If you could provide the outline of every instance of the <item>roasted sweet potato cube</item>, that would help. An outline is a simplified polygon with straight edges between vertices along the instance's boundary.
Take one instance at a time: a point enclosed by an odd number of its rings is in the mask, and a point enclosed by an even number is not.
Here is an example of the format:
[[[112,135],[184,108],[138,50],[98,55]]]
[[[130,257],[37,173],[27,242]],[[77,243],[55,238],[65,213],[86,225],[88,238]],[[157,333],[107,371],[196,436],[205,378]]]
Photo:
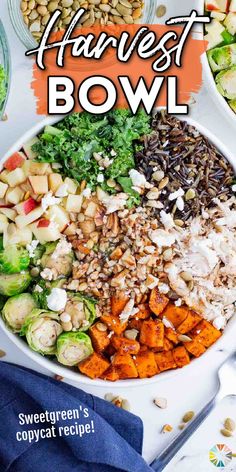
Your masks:
[[[126,354],[116,353],[113,358],[112,363],[113,366],[118,374],[119,378],[120,379],[137,378],[138,376],[138,372],[133,359],[130,354]]]
[[[127,326],[127,322],[123,323],[120,321],[119,317],[116,317],[112,315],[107,314],[100,316],[100,320],[104,323],[108,325],[109,329],[118,335],[121,335],[124,330],[125,332],[125,330]]]
[[[169,300],[165,295],[160,293],[157,287],[156,287],[152,289],[149,302],[149,306],[151,310],[151,312],[158,316],[161,314],[167,305],[169,301]]]
[[[137,307],[139,310],[139,312],[134,315],[136,319],[137,318],[142,319],[146,319],[150,317],[151,313],[151,311],[148,304],[146,303],[144,303],[137,306]]]
[[[144,321],[140,319],[136,319],[136,317],[134,318],[130,318],[128,324],[128,328],[126,329],[138,329],[136,330],[141,331],[142,326],[143,322]]]
[[[172,350],[174,348],[174,344],[166,338],[164,336],[164,343],[162,348],[152,348],[153,352],[160,352]]]
[[[140,349],[140,345],[138,341],[134,340],[128,339],[124,337],[113,336],[111,340],[111,343],[115,350],[120,352],[121,353],[128,353],[132,355],[136,355],[139,351]]]
[[[155,375],[159,372],[155,359],[155,354],[151,351],[147,350],[147,351],[140,353],[136,356],[135,362],[138,372],[140,378],[147,378],[151,377]]]
[[[78,367],[81,372],[87,376],[93,379],[101,377],[101,376],[108,368],[110,364],[103,356],[95,352],[92,354],[87,358],[83,361],[78,364]]]
[[[184,321],[179,325],[177,329],[178,333],[185,334],[192,330],[201,320],[201,318],[198,314],[193,311],[189,310],[188,314]]]
[[[192,331],[193,335],[195,335],[195,340],[199,340],[206,348],[210,347],[216,340],[220,338],[222,333],[218,330],[209,322],[205,320],[202,320]],[[191,334],[190,335],[192,338]]]
[[[179,343],[178,336],[178,335],[175,330],[171,328],[166,328],[165,326],[164,332],[165,336],[168,340],[174,344],[178,344]]]
[[[179,307],[171,303],[170,302],[164,311],[161,316],[165,316],[172,324],[176,329],[187,317],[189,312],[188,308],[183,306]]]
[[[168,352],[157,353],[155,354],[155,358],[157,365],[159,368],[160,372],[167,370],[176,368],[177,366],[173,356],[173,352],[171,351],[166,351]]]
[[[163,323],[159,320],[155,320],[149,319],[151,320],[144,320],[142,324],[140,335],[140,343],[146,345],[151,348],[163,348],[164,344],[164,327]]]
[[[91,339],[93,347],[96,352],[101,352],[105,350],[108,346],[110,342],[110,340],[108,336],[108,331],[100,331],[97,327],[98,323],[95,323],[89,330],[89,335]]]
[[[188,353],[185,347],[183,346],[179,346],[173,349],[173,357],[177,367],[182,367],[190,363],[190,358]]]
[[[113,366],[110,366],[101,376],[100,378],[104,380],[111,381],[115,381],[119,380],[119,376],[116,370]]]
[[[206,349],[200,341],[201,340],[195,339],[197,338],[192,338],[192,341],[190,342],[185,343],[185,344],[187,351],[195,357],[198,357],[202,355],[206,350]]]
[[[121,313],[125,307],[129,300],[129,297],[122,292],[120,292],[117,294],[112,296],[111,299],[111,308],[112,314],[113,316],[118,317]]]

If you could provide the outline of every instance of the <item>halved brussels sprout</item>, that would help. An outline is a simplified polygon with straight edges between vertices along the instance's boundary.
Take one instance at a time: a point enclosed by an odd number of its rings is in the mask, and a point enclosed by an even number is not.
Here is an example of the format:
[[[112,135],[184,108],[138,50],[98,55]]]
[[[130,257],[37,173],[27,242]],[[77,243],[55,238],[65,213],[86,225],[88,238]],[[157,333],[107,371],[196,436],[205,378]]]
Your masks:
[[[41,259],[41,266],[44,268],[48,268],[55,269],[59,277],[60,276],[68,276],[71,274],[73,261],[74,259],[74,254],[72,250],[69,253],[60,255],[60,253],[58,253],[55,258],[53,252],[55,251],[57,246],[57,245],[61,243],[55,242],[51,243],[46,244],[46,250],[43,255]]]
[[[20,332],[23,325],[27,316],[38,306],[32,295],[28,293],[22,293],[12,297],[8,299],[4,306],[2,310],[2,316],[4,320],[11,329],[15,332]]]
[[[234,100],[236,99],[236,65],[226,70],[224,70],[218,73],[216,77],[216,82],[217,88],[221,95],[222,95],[226,98]]]
[[[59,322],[59,317],[57,313],[43,310],[39,310],[35,309],[31,313],[26,319],[20,333],[21,336],[26,336],[26,340],[29,345],[34,351],[38,352],[43,355],[54,355],[56,352],[56,344],[58,336],[63,332],[62,328]]]
[[[228,68],[236,64],[236,44],[229,44],[231,45],[226,45],[221,47],[212,49],[207,53],[209,62],[212,70],[214,72],[223,70]]]
[[[32,279],[30,274],[28,270],[24,272],[16,274],[0,274],[0,294],[5,296],[9,296],[10,297],[21,293],[26,290],[30,283]]]
[[[87,334],[79,332],[65,332],[58,337],[57,342],[57,353],[56,353],[59,364],[60,363],[67,366],[72,366],[76,365],[80,362],[85,359],[93,353],[93,349],[90,337]]]
[[[0,272],[9,274],[13,274],[27,269],[30,263],[30,259],[28,251],[22,247],[15,245],[11,245],[0,251]]]
[[[96,317],[96,301],[93,299],[81,294],[76,293],[70,294],[68,292],[68,301],[65,307],[64,311],[70,315],[73,326],[76,330],[81,331],[87,331],[88,329],[94,321]]]

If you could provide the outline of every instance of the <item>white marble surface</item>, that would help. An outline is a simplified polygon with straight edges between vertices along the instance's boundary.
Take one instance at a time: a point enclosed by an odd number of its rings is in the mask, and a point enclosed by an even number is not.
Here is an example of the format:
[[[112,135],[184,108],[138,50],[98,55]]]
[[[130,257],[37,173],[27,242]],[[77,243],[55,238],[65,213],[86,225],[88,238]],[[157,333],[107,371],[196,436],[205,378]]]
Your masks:
[[[236,344],[235,327],[231,326],[215,348],[202,359],[193,363],[187,368],[175,372],[167,378],[160,376],[156,382],[146,386],[138,386],[130,389],[113,387],[111,390],[130,400],[132,407],[132,411],[143,418],[145,432],[143,453],[146,460],[150,461],[169,443],[178,432],[178,425],[183,414],[190,409],[196,412],[210,399],[216,388],[217,368],[231,351],[235,349]],[[11,145],[27,130],[43,118],[36,115],[34,98],[29,86],[31,79],[31,60],[24,58],[24,48],[17,38],[9,20],[7,8],[7,0],[0,0],[0,16],[3,20],[10,40],[13,70],[13,77],[11,91],[7,108],[8,121],[0,123],[0,158]],[[179,452],[173,460],[166,468],[165,472],[214,472],[215,467],[211,464],[208,458],[208,451],[214,444],[221,443],[226,444],[236,453],[236,444],[234,438],[225,438],[219,434],[223,418],[230,416],[236,420],[236,399],[231,398],[223,402]],[[225,120],[209,95],[205,85],[197,98],[197,102],[192,108],[191,113],[193,118],[212,131],[234,152],[235,148],[235,130],[230,123]],[[0,333],[0,348],[7,352],[6,360],[17,363],[42,371],[38,365],[31,361],[12,344],[3,333]],[[188,13],[190,0],[162,0],[167,6],[169,15]],[[152,404],[153,398],[157,396],[167,397],[169,407],[165,410],[160,410]],[[84,389],[102,397],[107,393],[107,388],[94,387]],[[160,433],[161,427],[166,423],[170,423],[174,428],[174,432],[164,435]],[[223,470],[230,471],[236,471],[236,459],[233,459],[231,464]],[[197,0],[191,0],[191,8],[197,4]]]

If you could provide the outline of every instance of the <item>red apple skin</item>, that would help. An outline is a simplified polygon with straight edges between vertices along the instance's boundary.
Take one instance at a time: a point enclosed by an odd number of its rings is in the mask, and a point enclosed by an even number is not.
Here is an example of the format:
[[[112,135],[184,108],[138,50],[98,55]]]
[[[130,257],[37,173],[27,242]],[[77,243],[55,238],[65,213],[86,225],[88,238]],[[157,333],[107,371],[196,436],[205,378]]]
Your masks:
[[[37,203],[33,198],[29,198],[29,199],[25,201],[24,206],[24,211],[25,215],[26,215],[36,208],[37,204]]]
[[[43,227],[48,227],[50,225],[50,221],[44,218],[43,218],[39,220],[37,226],[38,228]]]
[[[23,153],[16,152],[5,161],[4,166],[8,171],[12,171],[16,169],[17,168],[22,166],[25,160],[25,159],[22,154]]]

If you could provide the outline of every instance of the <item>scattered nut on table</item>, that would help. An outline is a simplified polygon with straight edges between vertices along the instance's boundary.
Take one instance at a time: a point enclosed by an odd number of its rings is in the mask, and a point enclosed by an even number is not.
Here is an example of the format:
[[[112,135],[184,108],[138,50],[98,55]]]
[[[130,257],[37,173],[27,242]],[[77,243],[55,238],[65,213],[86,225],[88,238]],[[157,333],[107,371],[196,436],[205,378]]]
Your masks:
[[[163,409],[167,408],[167,399],[162,397],[156,397],[153,401],[156,406],[157,406],[161,409]]]

